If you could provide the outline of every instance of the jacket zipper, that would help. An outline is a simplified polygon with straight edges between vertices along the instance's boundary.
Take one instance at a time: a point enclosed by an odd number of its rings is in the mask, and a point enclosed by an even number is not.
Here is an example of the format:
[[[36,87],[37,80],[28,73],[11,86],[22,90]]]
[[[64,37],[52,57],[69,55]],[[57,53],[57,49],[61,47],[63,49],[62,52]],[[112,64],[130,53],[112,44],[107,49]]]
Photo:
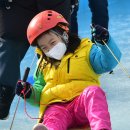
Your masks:
[[[68,59],[67,68],[67,73],[69,73],[70,69],[70,58]]]

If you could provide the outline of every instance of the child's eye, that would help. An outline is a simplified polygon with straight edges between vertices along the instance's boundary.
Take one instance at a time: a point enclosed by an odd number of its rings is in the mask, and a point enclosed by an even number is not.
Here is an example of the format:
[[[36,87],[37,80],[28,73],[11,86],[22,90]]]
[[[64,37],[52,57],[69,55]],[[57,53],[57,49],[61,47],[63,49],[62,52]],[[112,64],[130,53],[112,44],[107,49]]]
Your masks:
[[[55,42],[51,42],[51,45],[54,46],[55,44]]]
[[[46,50],[46,47],[43,47],[40,49],[45,50]]]

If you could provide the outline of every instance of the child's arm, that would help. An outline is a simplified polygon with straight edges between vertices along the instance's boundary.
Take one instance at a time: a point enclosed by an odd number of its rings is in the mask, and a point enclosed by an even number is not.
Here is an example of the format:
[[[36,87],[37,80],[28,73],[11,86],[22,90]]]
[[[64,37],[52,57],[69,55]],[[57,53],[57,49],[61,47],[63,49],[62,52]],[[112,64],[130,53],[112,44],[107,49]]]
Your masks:
[[[97,46],[95,43],[92,47],[90,53],[90,62],[92,66],[92,67],[97,74],[100,74],[111,71],[118,63],[117,62],[113,56],[105,45],[99,44],[97,42]],[[120,61],[121,55],[121,53],[119,49],[113,39],[109,36],[109,39],[107,43],[108,46],[114,54],[119,61]]]
[[[33,88],[30,98],[26,100],[32,105],[39,106],[41,93],[46,83],[45,83],[43,74],[41,73],[39,73],[37,77],[35,73],[34,77],[34,81],[35,81],[33,85]]]

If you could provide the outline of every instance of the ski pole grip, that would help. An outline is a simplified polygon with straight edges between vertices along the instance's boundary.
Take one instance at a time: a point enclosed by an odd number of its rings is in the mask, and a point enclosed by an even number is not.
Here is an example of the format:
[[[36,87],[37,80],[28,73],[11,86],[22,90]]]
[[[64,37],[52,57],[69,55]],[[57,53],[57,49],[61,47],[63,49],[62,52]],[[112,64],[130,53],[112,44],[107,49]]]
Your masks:
[[[30,69],[31,68],[27,67],[24,73],[23,80],[25,83],[27,79],[30,71]]]

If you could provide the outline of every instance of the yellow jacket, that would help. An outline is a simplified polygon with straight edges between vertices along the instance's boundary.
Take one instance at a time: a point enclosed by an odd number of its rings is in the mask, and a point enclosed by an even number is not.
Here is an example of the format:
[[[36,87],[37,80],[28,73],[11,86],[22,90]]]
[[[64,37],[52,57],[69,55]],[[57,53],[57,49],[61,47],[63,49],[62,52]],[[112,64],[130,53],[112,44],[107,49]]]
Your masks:
[[[54,66],[50,67],[50,64],[46,65],[46,66],[43,70],[44,79],[46,83],[46,84],[41,93],[40,102],[40,104],[50,104],[56,102],[65,102],[69,101],[73,99],[77,96],[80,95],[85,88],[92,85],[98,85],[99,87],[99,75],[94,72],[91,66],[89,59],[90,50],[92,46],[92,42],[88,39],[83,39],[80,45],[74,54],[70,54],[66,55],[63,57],[59,66],[56,70]],[[40,117],[43,115],[46,108],[46,105],[40,105]],[[45,63],[45,61],[43,61],[43,66]]]

